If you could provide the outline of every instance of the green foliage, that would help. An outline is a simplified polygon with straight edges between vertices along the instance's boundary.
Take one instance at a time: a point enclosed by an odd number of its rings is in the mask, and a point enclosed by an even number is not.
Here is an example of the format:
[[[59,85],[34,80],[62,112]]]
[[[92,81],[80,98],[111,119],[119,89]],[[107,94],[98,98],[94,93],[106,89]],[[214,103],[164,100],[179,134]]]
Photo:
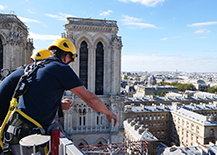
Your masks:
[[[217,86],[213,86],[209,88],[208,87],[207,92],[212,93],[216,93],[217,91]]]
[[[180,90],[178,91],[192,90],[192,91],[196,90],[196,89],[193,84],[185,84],[173,82],[172,83],[166,82],[162,82],[164,81],[160,82],[157,84],[164,85],[170,85],[178,88]]]
[[[158,91],[157,96],[162,97],[164,97],[166,94],[166,92],[163,92],[159,93]]]

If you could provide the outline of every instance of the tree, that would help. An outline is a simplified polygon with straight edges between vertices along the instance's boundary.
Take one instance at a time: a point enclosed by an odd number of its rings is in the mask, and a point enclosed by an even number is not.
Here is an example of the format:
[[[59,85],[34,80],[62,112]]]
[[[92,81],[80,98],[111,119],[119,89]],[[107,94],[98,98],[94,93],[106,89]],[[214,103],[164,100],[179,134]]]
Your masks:
[[[211,86],[213,87],[210,87],[206,90],[210,93],[216,93],[217,91],[217,86]]]
[[[163,82],[159,82],[158,84],[163,85],[170,85],[178,88],[180,90],[178,91],[192,90],[194,90],[192,91],[196,90],[195,86],[192,84],[185,84],[173,82],[171,83],[165,82],[161,81]]]

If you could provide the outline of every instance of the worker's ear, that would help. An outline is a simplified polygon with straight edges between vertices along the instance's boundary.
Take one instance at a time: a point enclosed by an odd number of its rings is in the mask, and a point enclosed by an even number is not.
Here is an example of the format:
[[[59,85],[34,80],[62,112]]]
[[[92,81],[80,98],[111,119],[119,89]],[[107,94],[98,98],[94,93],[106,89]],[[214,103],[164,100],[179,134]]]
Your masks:
[[[62,60],[65,64],[67,61],[67,55],[69,54],[64,55],[66,56],[62,56]]]

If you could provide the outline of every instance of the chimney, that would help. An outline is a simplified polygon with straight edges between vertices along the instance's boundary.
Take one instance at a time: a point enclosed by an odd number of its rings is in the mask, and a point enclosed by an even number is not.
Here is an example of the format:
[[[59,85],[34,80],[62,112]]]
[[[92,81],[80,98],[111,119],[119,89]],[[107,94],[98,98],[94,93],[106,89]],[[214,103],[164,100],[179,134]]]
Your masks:
[[[217,102],[215,101],[213,103],[215,108],[216,106],[217,108]]]
[[[138,129],[140,125],[137,123],[134,125],[134,130],[137,130]]]
[[[142,110],[144,110],[145,106],[142,104],[140,104]]]
[[[133,118],[128,118],[127,121],[127,123],[130,123],[132,119]]]
[[[195,102],[194,105],[195,109],[197,106],[197,104]]]
[[[144,125],[141,125],[138,130],[138,133],[141,134],[142,134],[145,129],[144,130]]]
[[[208,121],[213,121],[213,119],[214,121],[213,116],[206,116],[208,117]]]
[[[132,126],[136,123],[135,120],[136,119],[133,119],[130,124]]]
[[[154,105],[154,109],[156,110],[157,109],[157,105]]]

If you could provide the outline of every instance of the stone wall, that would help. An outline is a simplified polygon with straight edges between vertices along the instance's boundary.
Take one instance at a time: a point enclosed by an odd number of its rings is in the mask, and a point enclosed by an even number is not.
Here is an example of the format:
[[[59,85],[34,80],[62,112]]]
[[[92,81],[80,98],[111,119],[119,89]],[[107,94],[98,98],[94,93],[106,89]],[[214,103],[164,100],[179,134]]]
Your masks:
[[[65,120],[64,124],[66,131],[70,134],[72,139],[74,139],[76,144],[78,145],[81,143],[90,145],[98,143],[113,142],[123,142],[123,114],[124,98],[120,96],[121,56],[122,42],[120,36],[117,36],[118,29],[117,22],[112,20],[103,20],[79,18],[67,18],[67,23],[65,24],[66,34],[62,34],[74,43],[79,57],[80,53],[81,43],[86,42],[88,50],[88,68],[87,87],[91,92],[95,93],[96,69],[96,52],[97,44],[101,42],[103,46],[104,54],[103,62],[104,66],[103,71],[103,95],[97,95],[105,104],[111,111],[117,115],[119,121],[116,127],[113,127],[113,123],[109,124],[105,115],[97,112],[93,110],[83,101],[79,98],[75,96],[72,98],[74,106],[71,111],[65,112]],[[77,74],[78,76],[80,72],[79,65],[79,59],[76,59],[76,61],[70,65]]]
[[[33,45],[33,41],[32,39],[28,39],[28,31],[27,27],[16,15],[10,14],[0,14],[0,38],[2,42],[3,48],[3,68],[12,69],[14,69],[19,66],[30,63],[30,57],[34,48]]]

